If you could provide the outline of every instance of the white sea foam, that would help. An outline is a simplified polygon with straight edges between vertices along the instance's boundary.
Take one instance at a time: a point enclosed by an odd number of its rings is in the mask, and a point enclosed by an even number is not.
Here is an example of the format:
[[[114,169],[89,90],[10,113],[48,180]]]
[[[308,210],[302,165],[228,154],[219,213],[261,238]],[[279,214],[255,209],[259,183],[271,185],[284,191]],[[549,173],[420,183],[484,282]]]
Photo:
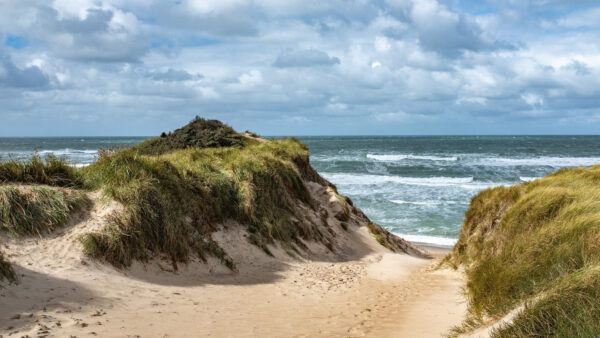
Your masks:
[[[520,180],[526,182],[534,181],[535,180],[540,178],[542,177],[519,177]]]
[[[457,156],[447,157],[420,155],[395,154],[379,154],[381,155],[373,154],[366,154],[367,158],[379,161],[392,162],[400,161],[405,160],[414,160],[437,161],[455,161],[459,160]]]
[[[456,238],[439,237],[435,236],[419,235],[405,234],[397,233],[393,233],[396,235],[410,242],[422,244],[429,244],[435,246],[446,247],[451,248],[456,244],[457,240]]]
[[[461,178],[451,177],[407,177],[383,175],[361,174],[331,173],[321,173],[325,178],[337,184],[352,185],[367,185],[391,183],[410,185],[433,186],[452,186],[473,182],[473,177],[465,177]]]
[[[600,157],[558,157],[544,156],[542,157],[520,158],[487,157],[481,158],[477,162],[489,166],[547,166],[557,168],[562,167],[591,166],[600,163]]]
[[[389,201],[398,204],[420,205],[426,206],[445,205],[454,205],[459,204],[458,202],[454,201],[444,201],[436,200],[416,201],[395,200],[391,200]]]
[[[93,149],[76,149],[64,148],[66,149],[48,150],[44,150],[37,152],[41,155],[49,154],[53,154],[57,156],[79,155],[93,155],[97,154],[98,151]]]

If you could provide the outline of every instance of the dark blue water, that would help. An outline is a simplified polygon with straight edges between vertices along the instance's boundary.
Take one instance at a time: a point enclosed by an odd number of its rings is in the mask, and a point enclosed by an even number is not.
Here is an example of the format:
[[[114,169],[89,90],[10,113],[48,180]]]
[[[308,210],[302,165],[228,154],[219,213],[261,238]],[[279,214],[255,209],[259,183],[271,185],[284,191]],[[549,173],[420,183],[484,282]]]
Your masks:
[[[348,196],[374,221],[410,240],[443,245],[452,245],[458,235],[464,214],[473,195],[484,188],[522,182],[543,176],[562,167],[589,166],[600,162],[600,136],[471,136],[395,137],[299,137],[310,148],[312,165],[325,177],[336,185],[341,193]],[[76,138],[0,138],[0,157],[5,158],[30,158],[35,148],[41,156],[50,153],[66,157],[75,165],[85,165],[93,161],[99,147],[131,146],[145,139],[141,137],[80,137]]]

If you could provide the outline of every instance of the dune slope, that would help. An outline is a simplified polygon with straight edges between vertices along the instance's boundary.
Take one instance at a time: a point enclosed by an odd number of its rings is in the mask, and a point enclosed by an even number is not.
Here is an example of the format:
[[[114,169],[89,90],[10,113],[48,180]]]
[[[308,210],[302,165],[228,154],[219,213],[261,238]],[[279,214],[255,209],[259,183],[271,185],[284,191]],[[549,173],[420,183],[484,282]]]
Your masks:
[[[600,165],[588,168],[563,169],[544,178],[529,183],[485,190],[474,198],[466,215],[459,239],[448,262],[461,266],[466,270],[469,306],[472,317],[471,327],[502,317],[514,309],[520,309],[509,321],[495,328],[491,335],[499,337],[528,336],[600,336],[600,240]]]

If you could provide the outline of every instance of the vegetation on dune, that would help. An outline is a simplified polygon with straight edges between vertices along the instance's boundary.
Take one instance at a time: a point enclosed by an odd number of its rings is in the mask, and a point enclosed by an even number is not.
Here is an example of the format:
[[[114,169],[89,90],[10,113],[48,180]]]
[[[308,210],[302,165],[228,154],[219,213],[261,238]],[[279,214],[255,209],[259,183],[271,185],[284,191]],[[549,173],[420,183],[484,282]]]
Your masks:
[[[197,117],[186,126],[169,133],[163,133],[160,137],[151,139],[141,143],[135,147],[139,153],[147,155],[156,155],[178,150],[189,148],[208,148],[238,146],[242,146],[245,142],[245,138],[230,127],[217,120],[208,120]]]
[[[519,305],[526,305],[513,321],[494,331],[496,337],[531,336],[600,336],[600,164],[591,168],[562,169],[544,178],[529,183],[485,190],[474,198],[466,215],[459,239],[447,261],[452,265],[464,265],[468,281],[467,286],[470,312],[476,324],[485,318],[498,318]]]
[[[313,202],[303,180],[317,175],[308,164],[308,149],[296,139],[265,141],[245,140],[236,147],[188,147],[183,144],[177,145],[178,150],[155,156],[145,155],[156,152],[147,148],[163,136],[128,150],[113,152],[102,152],[98,160],[90,166],[82,169],[85,185],[93,189],[100,189],[125,206],[125,211],[111,216],[107,227],[101,232],[87,235],[82,239],[87,255],[102,258],[117,266],[129,266],[133,260],[146,261],[158,253],[171,259],[175,267],[177,262],[186,262],[193,254],[205,259],[207,254],[216,256],[231,268],[234,264],[210,237],[215,225],[227,219],[232,219],[248,226],[249,240],[269,253],[268,245],[277,241],[293,251],[304,248],[301,239],[324,239],[316,227],[297,215],[298,201],[312,208]],[[170,134],[173,140],[183,139],[180,133],[189,134],[190,128],[184,127]],[[194,126],[213,122],[196,119],[190,125]],[[162,143],[156,143],[162,152]],[[199,131],[197,135],[207,135]]]
[[[46,156],[43,161],[39,154],[34,154],[30,161],[9,160],[11,161],[0,161],[0,184],[7,183],[16,183],[39,184],[64,187],[82,187],[82,180],[76,169],[68,164],[65,159],[50,155]]]
[[[2,185],[0,188],[0,230],[14,236],[27,236],[38,235],[52,231],[57,228],[64,226],[69,219],[71,214],[82,207],[89,205],[90,202],[84,193],[75,190],[63,188],[56,188],[45,186],[20,187],[9,185]]]
[[[0,282],[2,282],[6,280],[10,283],[12,283],[16,281],[16,276],[10,264],[5,260],[3,255],[1,251],[0,252]]]
[[[81,239],[85,254],[108,262],[118,267],[128,267],[134,260],[147,261],[155,257],[169,258],[175,267],[195,256],[205,261],[209,255],[216,257],[233,270],[235,264],[211,237],[217,225],[231,219],[246,227],[248,240],[270,254],[269,246],[277,243],[293,257],[307,249],[304,240],[320,241],[333,252],[332,237],[336,234],[332,229],[322,232],[314,221],[306,217],[306,210],[313,210],[320,215],[320,225],[327,225],[327,210],[318,210],[305,183],[310,181],[336,188],[321,177],[310,165],[308,148],[296,139],[264,140],[248,133],[242,135],[218,121],[196,118],[186,126],[128,149],[101,150],[94,164],[80,169],[71,168],[63,159],[50,156],[43,160],[36,154],[30,162],[11,161],[0,164],[0,183],[45,184],[31,187],[8,185],[0,186],[0,228],[14,235],[32,235],[51,231],[67,222],[72,211],[89,202],[84,191],[101,190],[108,197],[121,203],[124,208],[108,216],[106,226],[100,231],[83,235]],[[381,244],[393,250],[410,251],[409,245],[372,223],[370,227]],[[336,195],[343,209],[335,217],[342,222],[341,227],[347,231],[352,211],[368,221],[365,215],[354,209],[349,199]]]

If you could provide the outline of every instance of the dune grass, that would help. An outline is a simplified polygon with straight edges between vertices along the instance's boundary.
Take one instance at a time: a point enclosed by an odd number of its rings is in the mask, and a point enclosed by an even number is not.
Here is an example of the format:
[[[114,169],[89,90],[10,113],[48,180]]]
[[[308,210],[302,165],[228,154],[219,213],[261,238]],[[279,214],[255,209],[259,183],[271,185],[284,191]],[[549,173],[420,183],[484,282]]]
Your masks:
[[[59,158],[50,154],[43,159],[38,154],[34,154],[31,159],[27,161],[13,160],[3,161],[0,158],[0,184],[9,183],[43,184],[45,185],[65,187],[82,187],[82,180],[76,168],[69,165],[64,158]]]
[[[103,232],[86,235],[82,240],[87,254],[94,257],[102,258],[117,266],[129,266],[133,260],[146,261],[157,254],[168,257],[176,267],[176,262],[186,262],[193,254],[203,258],[208,254],[220,257],[227,266],[233,267],[233,263],[210,237],[214,225],[227,219],[232,219],[248,225],[249,240],[269,253],[268,245],[277,241],[295,250],[304,247],[300,239],[318,239],[322,236],[313,224],[307,223],[296,216],[296,205],[299,201],[311,207],[313,202],[302,180],[302,172],[297,164],[304,163],[308,167],[308,149],[295,139],[258,142],[248,140],[244,147],[191,148],[180,150],[157,156],[148,156],[136,149],[103,154],[96,163],[82,169],[85,185],[93,189],[101,189],[109,196],[125,205],[125,212],[111,216],[109,224]]]
[[[16,275],[10,264],[6,261],[1,251],[0,252],[0,282],[7,281],[10,283],[12,283],[16,282]]]
[[[12,236],[32,236],[50,232],[65,225],[74,211],[89,205],[90,201],[84,193],[76,190],[43,186],[35,186],[21,187],[10,185],[1,185],[0,190],[0,230]]]
[[[600,164],[591,168],[562,169],[544,178],[528,183],[507,187],[488,189],[474,197],[466,214],[459,239],[447,261],[456,266],[465,266],[470,313],[475,318],[498,318],[519,305],[526,305],[515,320],[495,331],[494,335],[499,337],[528,336],[600,336]]]

